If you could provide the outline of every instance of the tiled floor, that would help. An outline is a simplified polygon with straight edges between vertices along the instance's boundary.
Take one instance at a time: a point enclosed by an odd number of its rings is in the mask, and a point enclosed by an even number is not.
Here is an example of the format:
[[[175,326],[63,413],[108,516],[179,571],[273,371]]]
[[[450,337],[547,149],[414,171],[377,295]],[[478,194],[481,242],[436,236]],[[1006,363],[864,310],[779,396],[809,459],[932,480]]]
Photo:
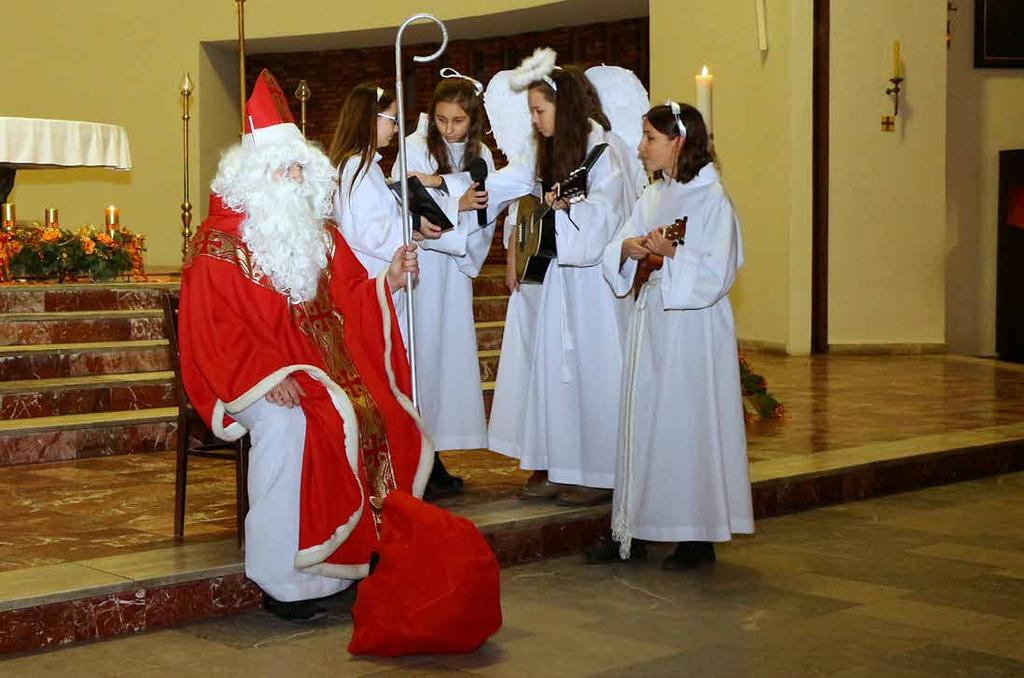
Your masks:
[[[258,612],[132,637],[7,660],[0,669],[5,676],[381,675],[430,676],[444,673],[498,676],[835,676],[839,677],[1024,676],[1024,530],[1024,474],[1019,473],[763,520],[756,535],[719,548],[719,562],[711,569],[689,573],[663,572],[658,565],[666,547],[659,546],[647,562],[618,566],[583,566],[575,556],[506,569],[502,577],[505,627],[482,648],[468,655],[387,659],[351,658],[345,649],[351,633],[350,596],[331,601],[331,617],[313,626],[292,625]]]
[[[752,479],[760,480],[820,467],[861,463],[920,444],[940,449],[955,437],[971,441],[989,436],[1024,435],[1024,366],[948,356],[861,357],[853,356],[798,358],[761,354],[750,356],[755,368],[765,375],[773,392],[786,404],[787,416],[783,421],[756,422],[748,429]],[[0,468],[0,513],[5,517],[0,532],[0,572],[161,548],[172,544],[174,458],[172,453],[150,453]],[[234,467],[228,462],[198,459],[191,464],[186,539],[192,543],[230,538],[234,532]],[[518,469],[515,461],[482,450],[444,454],[453,472],[465,476],[469,490],[465,496],[441,504],[452,509],[511,496],[528,475]]]

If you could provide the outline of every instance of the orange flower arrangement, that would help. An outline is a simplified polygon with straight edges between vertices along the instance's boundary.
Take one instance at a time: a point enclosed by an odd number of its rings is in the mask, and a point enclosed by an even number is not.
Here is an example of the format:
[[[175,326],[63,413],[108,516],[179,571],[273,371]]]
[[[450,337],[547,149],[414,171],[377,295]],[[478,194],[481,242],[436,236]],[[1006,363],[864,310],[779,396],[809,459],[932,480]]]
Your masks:
[[[99,232],[91,225],[86,225],[73,231],[57,227],[42,226],[34,223],[19,226],[7,232],[0,232],[0,282],[12,279],[54,279],[61,281],[83,277],[93,280],[108,280],[125,275],[144,279],[145,275],[142,260],[145,238],[124,228],[111,234]]]

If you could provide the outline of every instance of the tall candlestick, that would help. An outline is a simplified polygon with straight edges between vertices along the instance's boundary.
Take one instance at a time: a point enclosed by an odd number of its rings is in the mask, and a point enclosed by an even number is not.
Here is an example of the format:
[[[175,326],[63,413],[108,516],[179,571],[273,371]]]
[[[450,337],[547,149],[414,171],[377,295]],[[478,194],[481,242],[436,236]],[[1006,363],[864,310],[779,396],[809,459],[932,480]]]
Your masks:
[[[893,78],[901,78],[901,55],[900,53],[901,49],[900,40],[894,40],[893,57]]]
[[[244,4],[245,0],[236,0],[238,27],[239,71],[240,85],[239,98],[240,96],[240,119],[241,123],[240,136],[244,136],[245,132],[246,116],[246,88],[245,65],[246,56],[245,51],[245,31]]]
[[[189,242],[192,235],[191,225],[192,217],[192,208],[189,198],[189,122],[190,118],[189,105],[190,99],[194,86],[187,71],[179,89],[182,99],[183,147],[183,201],[181,205],[182,239],[182,252],[183,262],[187,258]]]
[[[4,203],[0,204],[0,225],[5,228],[11,228],[15,225],[16,219],[16,214],[15,203]]]
[[[57,228],[59,225],[59,214],[57,208],[46,208],[44,215],[44,223],[47,228]]]
[[[105,211],[105,221],[106,231],[109,236],[111,234],[118,229],[119,225],[119,211],[117,207],[113,205],[109,205]]]
[[[696,88],[696,107],[703,117],[709,136],[713,134],[712,105],[713,75],[710,74],[707,65],[704,65],[700,74],[695,76]]]

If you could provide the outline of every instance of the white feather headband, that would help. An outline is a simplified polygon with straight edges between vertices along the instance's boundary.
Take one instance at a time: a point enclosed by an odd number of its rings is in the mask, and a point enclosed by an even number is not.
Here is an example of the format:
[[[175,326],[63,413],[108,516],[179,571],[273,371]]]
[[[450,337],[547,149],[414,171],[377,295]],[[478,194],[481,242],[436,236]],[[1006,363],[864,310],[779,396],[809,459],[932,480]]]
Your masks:
[[[511,87],[515,90],[521,91],[527,89],[532,82],[543,81],[549,85],[557,93],[557,87],[554,80],[550,75],[558,67],[556,64],[557,54],[552,48],[537,48],[531,56],[523,60],[519,67],[512,71],[510,82]]]

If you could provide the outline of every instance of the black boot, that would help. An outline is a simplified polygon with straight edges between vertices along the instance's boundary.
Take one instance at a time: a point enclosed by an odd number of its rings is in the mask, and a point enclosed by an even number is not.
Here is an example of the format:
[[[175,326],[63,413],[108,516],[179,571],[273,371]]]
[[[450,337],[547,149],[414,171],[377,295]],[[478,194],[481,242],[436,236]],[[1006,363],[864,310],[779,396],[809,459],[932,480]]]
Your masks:
[[[277,600],[265,593],[263,593],[263,609],[282,619],[295,622],[311,622],[326,616],[326,609],[316,600],[305,600],[285,602]]]
[[[605,535],[600,538],[596,544],[584,552],[584,564],[603,564],[633,561],[641,561],[646,559],[646,545],[643,541],[632,540],[629,557],[625,559],[621,558],[620,551],[620,543],[612,539],[610,535]]]
[[[667,570],[684,570],[696,568],[705,565],[709,565],[715,563],[716,557],[713,543],[709,542],[690,541],[686,542],[680,542],[674,552],[663,561],[663,568]]]
[[[461,494],[464,488],[464,483],[461,477],[451,475],[445,467],[438,453],[435,452],[434,462],[424,495],[425,500],[434,500]]]

